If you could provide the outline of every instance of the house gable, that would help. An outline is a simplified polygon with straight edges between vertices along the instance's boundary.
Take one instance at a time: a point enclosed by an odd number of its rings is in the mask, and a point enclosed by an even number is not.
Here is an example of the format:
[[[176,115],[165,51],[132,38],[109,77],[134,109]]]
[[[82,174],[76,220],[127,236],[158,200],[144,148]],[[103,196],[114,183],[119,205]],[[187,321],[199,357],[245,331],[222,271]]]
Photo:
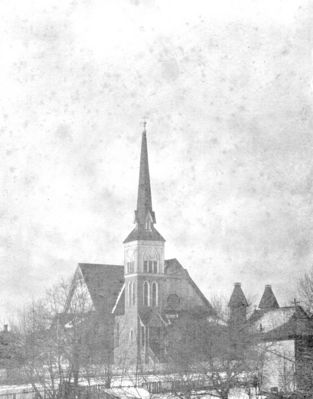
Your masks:
[[[70,290],[70,294],[67,300],[65,311],[66,313],[75,314],[87,313],[95,310],[95,307],[87,285],[85,281],[82,273],[80,267],[78,267],[74,275],[71,286]]]

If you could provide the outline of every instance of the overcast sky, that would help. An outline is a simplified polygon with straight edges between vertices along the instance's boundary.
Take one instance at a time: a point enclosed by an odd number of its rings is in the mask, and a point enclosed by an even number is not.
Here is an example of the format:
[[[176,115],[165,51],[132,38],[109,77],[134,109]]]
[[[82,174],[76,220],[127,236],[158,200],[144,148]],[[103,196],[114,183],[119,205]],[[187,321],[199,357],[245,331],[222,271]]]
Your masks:
[[[133,216],[136,200],[142,120],[146,116],[153,201],[158,230],[166,239],[166,258],[177,257],[208,298],[221,294],[229,297],[234,282],[240,281],[246,294],[259,300],[265,284],[271,284],[281,304],[288,303],[296,296],[296,281],[312,264],[313,224],[313,189],[312,48],[313,2],[301,0],[202,0],[80,0],[2,0],[0,4],[0,89],[0,182],[0,250],[0,320],[4,321],[26,301],[39,295],[60,278],[72,276],[78,262],[122,264],[123,260],[123,240],[133,227]]]

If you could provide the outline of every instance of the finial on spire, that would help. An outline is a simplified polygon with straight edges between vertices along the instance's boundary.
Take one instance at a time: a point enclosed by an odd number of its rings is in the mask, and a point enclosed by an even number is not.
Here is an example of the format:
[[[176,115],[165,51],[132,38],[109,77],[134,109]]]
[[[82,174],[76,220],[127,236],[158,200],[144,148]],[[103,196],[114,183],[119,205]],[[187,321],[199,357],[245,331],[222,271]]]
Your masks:
[[[144,118],[143,123],[143,128],[141,144],[138,191],[137,200],[137,208],[135,211],[135,220],[136,226],[135,228],[124,241],[124,243],[136,240],[165,241],[163,237],[157,231],[153,225],[156,223],[155,214],[152,208],[152,200],[149,169],[147,144],[146,129],[147,122]]]
[[[144,130],[142,131],[146,132],[146,130],[147,122],[145,118],[144,117],[143,124],[143,128]]]

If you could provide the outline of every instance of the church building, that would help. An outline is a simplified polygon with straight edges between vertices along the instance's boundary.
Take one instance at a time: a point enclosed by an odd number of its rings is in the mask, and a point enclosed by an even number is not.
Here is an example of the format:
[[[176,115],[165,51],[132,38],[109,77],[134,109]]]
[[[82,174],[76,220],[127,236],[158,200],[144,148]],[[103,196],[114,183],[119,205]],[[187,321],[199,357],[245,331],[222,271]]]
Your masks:
[[[187,270],[181,265],[177,259],[165,259],[165,240],[155,227],[156,217],[153,210],[148,157],[146,130],[144,129],[142,136],[137,204],[134,217],[135,226],[128,236],[123,240],[124,250],[124,265],[98,264],[79,264],[74,277],[71,293],[68,299],[68,305],[77,297],[78,291],[87,293],[91,308],[98,313],[106,327],[109,337],[115,364],[120,367],[151,367],[156,364],[162,363],[164,359],[164,333],[173,320],[178,317],[181,312],[205,311],[209,314],[214,312],[210,303],[190,276]]]

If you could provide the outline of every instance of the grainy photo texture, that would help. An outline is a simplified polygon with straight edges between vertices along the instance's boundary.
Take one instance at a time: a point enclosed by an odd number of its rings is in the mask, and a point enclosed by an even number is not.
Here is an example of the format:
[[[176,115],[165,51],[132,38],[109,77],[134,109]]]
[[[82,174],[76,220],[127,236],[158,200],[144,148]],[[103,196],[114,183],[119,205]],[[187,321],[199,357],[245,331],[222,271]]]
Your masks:
[[[313,69],[313,0],[305,0],[39,0],[1,0],[0,5],[0,185],[0,248],[1,252],[0,305],[0,399],[280,399],[313,397]]]

